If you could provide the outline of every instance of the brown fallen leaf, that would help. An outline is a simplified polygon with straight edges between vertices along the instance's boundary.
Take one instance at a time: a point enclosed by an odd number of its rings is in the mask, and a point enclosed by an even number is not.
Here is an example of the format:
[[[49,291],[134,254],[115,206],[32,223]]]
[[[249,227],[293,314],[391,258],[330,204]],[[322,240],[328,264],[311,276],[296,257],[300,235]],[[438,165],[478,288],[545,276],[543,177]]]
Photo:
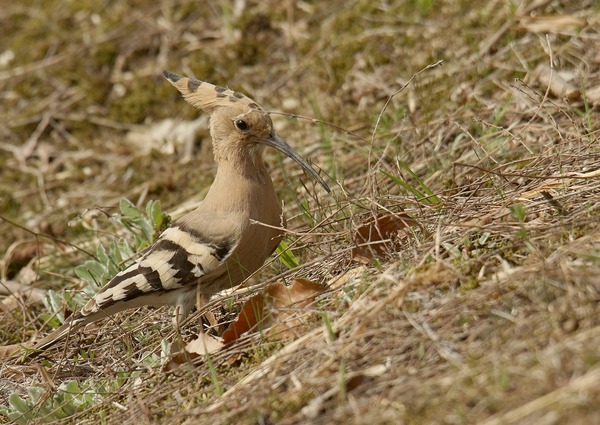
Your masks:
[[[385,214],[376,216],[366,224],[360,226],[356,231],[354,238],[356,245],[351,252],[352,259],[367,264],[371,263],[376,257],[384,254],[390,245],[398,241],[400,231],[411,226],[417,226],[421,227],[417,221],[405,213],[400,213],[396,214]]]
[[[390,368],[385,365],[376,365],[364,371],[352,372],[348,373],[344,378],[343,385],[337,385],[333,386],[328,390],[318,395],[307,403],[301,410],[302,415],[311,420],[317,418],[322,412],[324,403],[336,396],[340,397],[340,402],[344,401],[343,397],[361,387],[361,386],[370,382],[375,378],[387,372]],[[345,387],[345,391],[341,390]]]
[[[189,363],[196,358],[205,356],[219,351],[224,345],[224,343],[218,339],[206,333],[200,333],[197,338],[188,343],[185,347],[174,354],[164,367],[164,371],[171,371],[183,364]]]
[[[24,347],[27,347],[26,344],[18,343],[20,344],[13,344],[4,346],[0,346],[0,359],[5,359],[10,357],[18,351]]]
[[[235,341],[243,334],[251,330],[266,329],[277,323],[268,331],[271,335],[276,334],[280,336],[290,332],[302,322],[306,313],[300,310],[313,302],[316,296],[324,290],[324,286],[306,279],[296,278],[289,287],[279,282],[271,285],[262,292],[253,296],[245,302],[239,315],[223,334],[223,341],[225,345]]]
[[[600,169],[596,169],[585,173],[576,172],[572,173],[567,173],[561,176],[556,176],[556,178],[549,178],[552,176],[549,176],[536,187],[520,194],[515,200],[520,201],[529,199],[541,194],[546,191],[558,188],[574,190],[580,189],[582,180],[592,179],[596,179],[600,177]]]
[[[205,355],[213,353],[219,350],[224,346],[223,342],[214,337],[210,335],[205,333],[201,333],[198,337],[187,344],[183,349],[188,353],[196,357]]]
[[[271,292],[267,291],[270,297],[268,300],[270,308],[271,326],[267,331],[268,336],[280,338],[290,336],[294,338],[298,337],[298,333],[301,332],[300,327],[307,319],[311,312],[305,309],[314,302],[316,296],[324,290],[324,286],[306,279],[298,278],[293,280],[292,284],[288,287],[282,284],[276,285]]]
[[[243,304],[242,309],[235,321],[230,324],[223,334],[223,340],[226,345],[238,339],[243,334],[256,326],[263,321],[265,313],[265,294],[260,293],[251,297]]]
[[[178,151],[182,151],[182,161],[186,162],[191,159],[194,144],[197,137],[197,132],[205,126],[207,121],[206,117],[201,117],[192,121],[184,121],[169,119],[165,119],[161,121],[147,125],[137,127],[127,134],[125,140],[128,144],[135,148],[133,152],[137,155],[146,155],[150,153],[152,149],[156,150],[166,155],[171,155]]]
[[[367,273],[368,269],[366,266],[362,265],[346,271],[337,276],[334,277],[328,281],[326,286],[331,290],[336,290],[341,288],[347,285],[351,281],[360,278]]]
[[[596,86],[585,91],[586,100],[590,103],[596,105],[600,104],[600,86]]]
[[[43,245],[42,245],[36,241],[20,241],[10,246],[7,251],[4,260],[5,273],[9,275],[16,275],[18,271],[29,264],[33,258],[43,256]]]
[[[25,304],[23,298],[19,296],[14,295],[10,295],[0,300],[0,311],[7,313],[17,309],[20,306]]]
[[[32,286],[28,284],[23,284],[10,280],[8,281],[0,282],[0,294],[5,295],[9,295],[0,301],[0,311],[9,312],[28,303],[34,303],[41,302],[46,294],[46,291]]]
[[[579,98],[581,94],[578,88],[561,76],[557,70],[553,70],[548,64],[539,64],[533,72],[532,77],[544,88],[548,87],[551,93],[555,96],[559,98],[565,97],[571,99],[575,99]]]
[[[571,15],[553,15],[549,16],[526,16],[521,18],[520,24],[523,29],[528,32],[539,33],[554,33],[566,31],[575,31],[583,27],[587,23],[584,19]]]
[[[208,334],[203,333],[174,354],[169,362],[164,366],[164,370],[170,371],[197,358],[220,351],[224,346],[236,340],[244,333],[259,328],[266,329],[266,335],[289,335],[304,321],[308,312],[300,310],[313,302],[316,296],[324,290],[323,286],[310,280],[297,278],[289,287],[279,282],[269,286],[262,292],[253,296],[245,302],[240,313],[234,322],[229,325],[220,340]],[[235,354],[233,361],[239,358],[239,353]]]

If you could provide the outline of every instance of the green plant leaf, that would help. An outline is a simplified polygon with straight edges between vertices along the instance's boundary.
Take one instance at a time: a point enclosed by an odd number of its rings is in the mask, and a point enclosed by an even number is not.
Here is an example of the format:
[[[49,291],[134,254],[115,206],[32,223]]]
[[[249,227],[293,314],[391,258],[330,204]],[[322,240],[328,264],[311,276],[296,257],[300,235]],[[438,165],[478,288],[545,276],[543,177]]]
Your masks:
[[[276,254],[277,254],[280,262],[286,267],[291,270],[298,267],[299,263],[297,258],[289,248],[286,242],[282,240],[278,246],[276,250]]]
[[[485,245],[491,234],[490,232],[483,232],[481,236],[480,236],[478,240],[478,244],[481,246]]]
[[[96,253],[96,257],[98,262],[107,266],[110,262],[109,254],[105,248],[102,244],[97,245]]]
[[[51,312],[50,316],[54,316],[59,323],[52,323],[50,324],[58,326],[64,322],[63,302],[63,298],[60,294],[53,290],[48,290],[46,294],[42,299],[42,303],[43,302],[47,310]]]
[[[130,245],[126,240],[123,240],[116,243],[118,255],[117,254],[118,262],[119,264],[133,257],[135,253]]]
[[[44,388],[32,386],[27,388],[27,392],[32,404],[37,404],[38,402],[44,394],[46,390]]]
[[[154,235],[154,228],[150,222],[145,218],[143,217],[141,218],[132,219],[132,223],[133,223],[142,231],[143,237],[143,241],[150,243],[153,241]]]
[[[151,218],[152,224],[155,230],[160,230],[163,225],[167,220],[167,215],[163,213],[161,208],[161,204],[159,200],[153,201],[152,200],[147,203],[146,212],[147,216]]]
[[[404,189],[411,193],[416,197],[420,199],[424,199],[425,195],[421,192],[413,187],[405,181],[399,177],[393,175],[384,171],[381,171],[382,173]]]
[[[88,283],[89,286],[94,294],[98,291],[103,284],[107,273],[107,268],[102,264],[97,261],[93,260],[88,260],[81,265],[75,267],[75,274],[81,279]],[[84,291],[89,292],[89,289],[84,288]]]
[[[8,398],[9,404],[12,408],[14,410],[24,417],[22,418],[29,420],[33,419],[33,413],[30,406],[22,399],[20,395],[16,393],[12,393]]]
[[[136,207],[132,202],[125,198],[120,200],[119,207],[122,215],[126,217],[131,218],[143,217],[143,211]]]
[[[431,191],[427,185],[420,179],[408,165],[401,161],[397,159],[397,165],[402,169],[409,173],[418,183],[422,190],[422,192],[411,186],[405,181],[395,176],[389,174],[383,171],[381,172],[390,178],[395,182],[403,187],[408,190],[420,199],[421,201],[433,204],[441,203],[441,199]]]
[[[513,216],[518,222],[522,223],[524,222],[527,215],[527,211],[523,204],[521,203],[516,203],[518,204],[511,205],[509,208]]]

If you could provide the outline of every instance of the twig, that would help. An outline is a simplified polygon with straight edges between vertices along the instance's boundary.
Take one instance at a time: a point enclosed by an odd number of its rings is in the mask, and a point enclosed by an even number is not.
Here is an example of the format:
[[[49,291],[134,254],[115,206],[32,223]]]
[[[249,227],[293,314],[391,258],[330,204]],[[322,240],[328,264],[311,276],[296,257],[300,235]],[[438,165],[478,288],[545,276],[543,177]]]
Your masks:
[[[36,232],[24,226],[13,221],[2,215],[0,215],[0,219],[30,234],[31,234],[37,238],[39,237],[49,239],[55,242],[66,245],[86,254],[91,257],[95,259],[95,255],[88,251],[76,245],[70,243],[64,240],[45,233]]]

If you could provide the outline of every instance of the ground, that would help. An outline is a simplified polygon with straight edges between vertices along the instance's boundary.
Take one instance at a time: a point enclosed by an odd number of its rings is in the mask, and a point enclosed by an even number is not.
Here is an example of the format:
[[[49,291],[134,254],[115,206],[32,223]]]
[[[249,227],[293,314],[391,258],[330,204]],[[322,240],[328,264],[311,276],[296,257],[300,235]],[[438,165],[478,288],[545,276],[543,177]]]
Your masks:
[[[164,223],[151,220],[149,233],[135,238],[125,227],[139,212],[118,208],[124,197],[143,210],[150,200],[157,200],[173,221],[199,203],[215,174],[206,122],[161,75],[164,68],[244,92],[272,112],[278,134],[319,168],[334,190],[329,195],[292,163],[271,150],[266,157],[291,230],[285,240],[293,255],[266,265],[248,290],[216,298],[207,307],[213,334],[221,334],[254,290],[302,276],[324,288],[309,307],[287,306],[302,316],[285,333],[251,332],[213,355],[169,366],[167,348],[179,345],[167,309],[133,311],[96,324],[36,358],[23,361],[9,355],[0,366],[0,422],[38,423],[321,424],[329,423],[414,424],[600,424],[600,141],[600,8],[595,1],[490,1],[364,0],[323,2],[140,0],[126,2],[26,1],[6,4],[0,19],[0,207],[1,345],[19,344],[49,333],[94,288],[78,266],[98,263],[105,245],[111,273],[124,265],[111,246],[138,251]],[[182,331],[185,341],[197,333],[197,325],[187,324]]]

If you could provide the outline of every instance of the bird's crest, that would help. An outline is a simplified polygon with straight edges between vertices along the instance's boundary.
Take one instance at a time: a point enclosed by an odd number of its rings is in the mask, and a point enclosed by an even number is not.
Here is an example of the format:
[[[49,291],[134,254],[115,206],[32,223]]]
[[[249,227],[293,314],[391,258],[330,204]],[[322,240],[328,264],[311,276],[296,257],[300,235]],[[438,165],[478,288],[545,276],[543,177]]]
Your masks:
[[[209,113],[213,112],[215,108],[223,106],[228,107],[237,107],[243,109],[266,112],[263,108],[251,99],[243,94],[224,87],[214,85],[204,81],[193,78],[185,77],[169,71],[164,70],[163,74],[166,79],[181,92],[184,98],[192,105]]]

